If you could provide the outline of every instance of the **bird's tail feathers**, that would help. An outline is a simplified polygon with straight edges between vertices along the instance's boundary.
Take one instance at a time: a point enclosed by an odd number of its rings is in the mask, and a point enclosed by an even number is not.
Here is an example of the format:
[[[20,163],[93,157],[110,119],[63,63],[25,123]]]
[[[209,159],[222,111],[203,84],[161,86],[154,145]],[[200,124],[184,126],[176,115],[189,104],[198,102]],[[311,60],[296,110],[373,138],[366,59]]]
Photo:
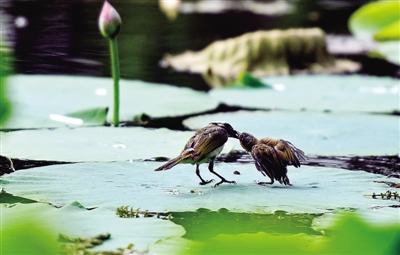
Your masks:
[[[176,165],[190,158],[192,156],[188,154],[182,154],[172,159],[163,165],[155,169],[155,171],[159,171],[166,170],[170,169]]]

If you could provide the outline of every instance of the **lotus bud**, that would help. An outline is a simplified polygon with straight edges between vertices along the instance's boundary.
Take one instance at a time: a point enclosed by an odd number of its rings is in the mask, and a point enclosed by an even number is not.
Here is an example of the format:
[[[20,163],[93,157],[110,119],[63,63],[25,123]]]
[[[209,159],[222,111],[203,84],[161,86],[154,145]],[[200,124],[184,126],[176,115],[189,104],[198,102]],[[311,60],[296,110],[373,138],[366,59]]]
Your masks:
[[[115,38],[118,34],[120,30],[121,26],[121,18],[119,14],[113,6],[106,1],[105,1],[100,14],[98,22],[99,22],[99,28],[102,35],[106,38],[111,38],[111,39]]]

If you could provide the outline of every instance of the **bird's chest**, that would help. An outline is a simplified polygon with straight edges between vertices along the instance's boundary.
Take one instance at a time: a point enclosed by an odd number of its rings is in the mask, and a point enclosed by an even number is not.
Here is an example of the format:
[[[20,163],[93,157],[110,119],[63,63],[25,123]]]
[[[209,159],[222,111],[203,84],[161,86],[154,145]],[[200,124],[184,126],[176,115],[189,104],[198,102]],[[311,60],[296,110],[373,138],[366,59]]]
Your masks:
[[[202,159],[200,159],[197,163],[199,164],[208,162],[212,159],[211,158],[218,156],[221,152],[224,146],[224,145],[221,146],[212,151],[208,154]]]

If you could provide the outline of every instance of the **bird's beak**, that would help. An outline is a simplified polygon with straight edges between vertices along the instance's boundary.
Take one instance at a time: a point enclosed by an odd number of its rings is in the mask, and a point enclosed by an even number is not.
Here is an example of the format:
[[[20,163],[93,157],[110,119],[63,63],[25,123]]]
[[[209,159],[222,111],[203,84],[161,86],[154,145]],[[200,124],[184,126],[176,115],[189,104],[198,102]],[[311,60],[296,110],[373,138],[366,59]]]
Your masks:
[[[240,139],[239,138],[239,137],[241,133],[235,130],[235,133],[234,138]]]

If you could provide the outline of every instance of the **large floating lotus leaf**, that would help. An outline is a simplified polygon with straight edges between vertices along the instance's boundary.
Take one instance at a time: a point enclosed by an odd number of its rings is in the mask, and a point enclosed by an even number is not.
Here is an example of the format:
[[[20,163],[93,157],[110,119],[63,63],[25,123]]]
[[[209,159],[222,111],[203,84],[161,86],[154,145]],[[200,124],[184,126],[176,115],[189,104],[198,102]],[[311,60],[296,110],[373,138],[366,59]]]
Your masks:
[[[290,167],[288,171],[288,175],[293,186],[284,186],[277,183],[271,186],[259,186],[252,181],[257,180],[267,180],[264,176],[256,170],[254,164],[235,164],[217,163],[214,170],[227,179],[236,181],[237,185],[223,184],[214,189],[212,183],[201,187],[193,165],[179,165],[168,171],[157,172],[153,170],[163,162],[114,162],[112,163],[82,163],[41,167],[2,176],[0,183],[6,192],[27,198],[59,204],[67,204],[76,200],[86,207],[101,206],[107,208],[115,208],[121,205],[130,205],[141,210],[158,211],[194,211],[200,208],[207,208],[214,211],[224,207],[233,212],[271,212],[279,209],[289,212],[297,212],[320,213],[342,208],[366,210],[392,205],[399,202],[392,200],[374,199],[365,195],[384,192],[389,189],[386,184],[373,182],[377,180],[389,180],[389,178],[360,171],[349,171],[340,169],[303,166],[297,169]],[[201,173],[204,179],[218,178],[214,175],[209,173],[206,164],[201,166]],[[377,211],[377,216],[387,217],[392,219],[394,213],[389,213],[384,216]],[[241,172],[240,176],[233,174],[235,170]],[[395,215],[398,220],[398,210],[394,209]]]
[[[54,120],[54,116],[62,116],[95,108],[103,108],[110,107],[110,112],[113,112],[113,94],[111,78],[83,77],[44,75],[16,75],[7,79],[7,93],[12,104],[12,117],[3,125],[2,129],[15,129],[57,127],[69,125],[76,126],[77,124],[58,120]],[[169,85],[149,83],[138,81],[120,80],[120,120],[125,121],[132,121],[137,114],[145,113],[153,117],[177,116],[214,109],[218,103],[203,92],[197,92],[187,88],[179,88]],[[88,124],[94,125],[83,121],[82,125]],[[109,123],[112,116],[108,115]]]
[[[191,131],[172,131],[164,128],[156,129],[150,129],[139,127],[120,128],[106,127],[85,127],[72,129],[67,128],[32,130],[28,130],[8,132],[0,132],[2,145],[2,155],[12,158],[22,158],[34,160],[46,160],[71,162],[94,161],[111,161],[128,160],[149,159],[155,157],[175,157],[181,152],[188,139],[195,133]],[[229,153],[233,148],[233,144],[228,141],[221,153]]]
[[[245,70],[255,76],[260,77],[272,75],[288,74],[294,71],[298,71],[304,69],[308,73],[339,73],[345,71],[354,71],[359,68],[359,64],[342,65],[342,62],[337,62],[333,58],[327,51],[324,31],[318,28],[312,28],[310,29],[296,29],[264,31],[258,31],[244,34],[237,37],[214,42],[201,51],[197,52],[188,51],[175,56],[167,55],[163,58],[163,66],[173,68],[176,70],[203,74],[207,76],[217,75],[224,77],[235,77]],[[213,87],[218,85],[211,84]]]
[[[388,77],[383,78],[357,75],[346,76],[328,75],[294,75],[290,76],[273,77],[262,79],[265,84],[273,85],[274,89],[267,88],[251,89],[226,88],[220,89],[214,89],[210,91],[210,95],[214,98],[229,105],[267,109],[273,108],[294,110],[305,109],[309,109],[321,111],[327,110],[334,111],[352,111],[375,112],[391,112],[395,110],[400,111],[399,96],[399,81]]]
[[[388,61],[400,65],[400,14],[399,16],[400,5],[400,1],[376,1],[364,5],[354,13],[352,15],[349,20],[349,28],[352,33],[358,37],[377,40],[378,44],[377,51],[381,54],[385,56]]]
[[[296,146],[304,150],[306,154],[323,155],[397,155],[399,151],[400,138],[399,119],[397,116],[370,114],[344,113],[323,113],[306,111],[300,112],[278,111],[272,111],[268,112],[262,111],[249,112],[245,111],[241,111],[234,113],[224,113],[194,117],[185,120],[184,124],[191,128],[197,128],[208,121],[217,119],[226,121],[232,124],[235,129],[241,132],[249,132],[259,138],[266,137],[281,138],[290,141]],[[231,139],[235,146],[241,148],[237,140]]]
[[[15,232],[22,226],[28,228],[21,231],[33,231],[33,229],[41,229],[33,235],[40,241],[40,233],[46,233],[47,242],[53,244],[58,238],[58,234],[61,233],[71,237],[90,238],[102,234],[107,233],[111,234],[111,238],[94,249],[103,251],[110,250],[116,251],[119,248],[126,248],[130,243],[134,244],[134,249],[141,251],[146,251],[152,245],[161,240],[171,237],[181,237],[184,233],[184,228],[169,221],[153,218],[139,218],[133,219],[119,218],[115,213],[115,209],[99,208],[91,210],[86,209],[76,202],[74,202],[59,209],[47,204],[39,203],[25,205],[19,204],[9,208],[3,207],[1,210],[3,236],[2,240],[8,247],[8,249],[12,249],[10,242],[14,242],[14,249],[29,244],[29,240],[24,239],[23,241],[16,242],[15,237],[6,234],[12,231]],[[177,251],[180,247],[166,246],[164,244],[164,249],[167,249],[171,255]],[[32,239],[25,233],[20,233],[20,235]],[[36,243],[32,248],[37,246],[44,245],[42,243]]]
[[[159,156],[173,157],[181,151],[186,141],[189,139],[193,132],[174,132],[167,129],[161,129],[153,130],[140,127],[130,128],[94,127],[73,129],[61,128],[53,130],[28,130],[2,133],[2,154],[12,158],[21,158],[41,160],[50,160],[71,162],[88,161],[109,161],[139,159],[146,159]]]

